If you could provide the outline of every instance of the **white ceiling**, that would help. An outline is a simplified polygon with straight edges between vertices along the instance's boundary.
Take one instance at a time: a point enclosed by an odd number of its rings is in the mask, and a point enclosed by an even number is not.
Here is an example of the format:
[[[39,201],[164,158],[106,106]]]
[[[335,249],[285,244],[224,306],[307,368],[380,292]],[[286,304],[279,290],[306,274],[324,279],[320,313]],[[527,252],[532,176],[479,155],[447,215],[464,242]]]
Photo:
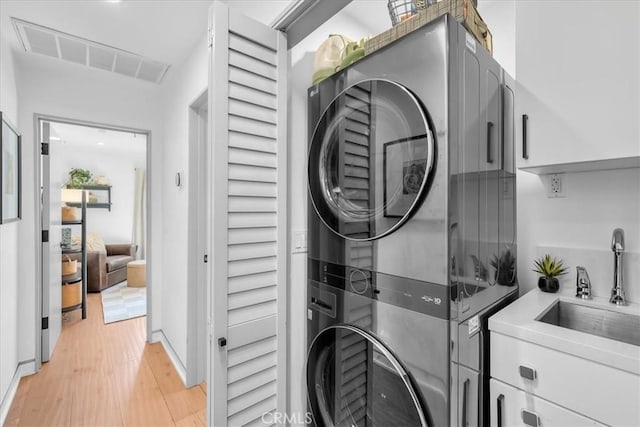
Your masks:
[[[102,152],[112,154],[132,155],[146,153],[146,135],[142,134],[138,134],[78,125],[55,122],[51,122],[51,144],[54,146],[58,145],[65,150],[74,150],[91,151],[98,155]]]
[[[175,66],[181,63],[191,52],[197,43],[205,40],[208,23],[208,12],[213,0],[124,0],[117,2],[105,0],[0,0],[0,31],[3,37],[16,52],[24,52],[19,43],[10,19],[14,17],[53,29],[141,55],[149,59],[166,63]],[[291,0],[228,0],[230,7],[267,24],[274,20],[291,2]],[[51,61],[42,63],[51,66]]]
[[[14,17],[145,56],[155,60],[175,64],[179,62],[189,53],[196,42],[206,31],[208,20],[207,16],[211,0],[189,0],[185,1],[165,0],[146,1],[142,0],[127,0],[117,3],[101,0],[67,1],[45,0],[0,0],[0,25],[3,36],[11,43],[12,47],[21,50],[9,17]]]

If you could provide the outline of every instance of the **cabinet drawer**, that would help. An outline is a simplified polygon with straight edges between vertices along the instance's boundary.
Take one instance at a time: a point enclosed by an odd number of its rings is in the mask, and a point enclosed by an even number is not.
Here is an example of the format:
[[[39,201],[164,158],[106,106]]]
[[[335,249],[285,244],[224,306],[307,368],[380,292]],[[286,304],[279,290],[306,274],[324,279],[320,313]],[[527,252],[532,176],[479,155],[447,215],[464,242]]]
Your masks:
[[[552,426],[569,427],[604,426],[602,424],[576,413],[536,397],[496,380],[492,379],[490,383],[490,418],[492,427],[507,427],[517,426],[548,427]]]
[[[505,382],[529,393],[553,402],[604,423],[614,425],[640,425],[640,376],[629,373],[548,348],[492,332],[491,337],[491,377]]]

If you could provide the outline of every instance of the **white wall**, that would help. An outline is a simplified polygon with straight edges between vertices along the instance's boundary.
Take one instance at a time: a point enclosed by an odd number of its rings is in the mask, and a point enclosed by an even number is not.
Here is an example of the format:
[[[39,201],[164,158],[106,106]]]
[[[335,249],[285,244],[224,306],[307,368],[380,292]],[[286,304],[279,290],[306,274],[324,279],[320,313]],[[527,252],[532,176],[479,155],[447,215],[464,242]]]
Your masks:
[[[515,47],[515,12],[516,4],[515,0],[478,0],[478,10],[493,36],[493,56],[510,75],[515,78],[516,74]]]
[[[188,189],[191,177],[188,170],[189,148],[189,107],[208,88],[208,65],[209,53],[206,34],[203,34],[201,41],[196,45],[184,63],[170,70],[163,85],[161,98],[164,140],[165,138],[162,181],[164,222],[163,238],[164,248],[162,261],[164,268],[164,283],[162,307],[161,312],[163,333],[185,368],[187,359],[187,298],[188,236]],[[181,188],[176,187],[174,180],[176,172],[183,172],[184,182]]]
[[[613,255],[610,249],[612,233],[615,228],[623,228],[625,232],[625,252],[623,259],[628,299],[635,302],[640,302],[640,227],[640,169],[629,169],[565,174],[567,198],[547,198],[544,182],[547,178],[523,172],[517,174],[518,208],[518,270],[521,294],[536,287],[538,274],[531,271],[534,258],[547,253],[562,258],[570,269],[568,274],[561,279],[561,290],[568,293],[575,293],[576,265],[586,266],[591,279],[594,295],[609,296],[613,281]]]
[[[133,217],[135,188],[135,168],[146,168],[146,155],[144,151],[134,150],[125,152],[121,150],[112,150],[107,146],[89,146],[85,148],[69,147],[60,142],[52,142],[50,151],[52,166],[52,170],[58,170],[62,174],[55,180],[65,182],[69,179],[68,171],[72,168],[82,168],[90,170],[94,177],[102,175],[107,178],[111,187],[111,210],[100,208],[87,208],[87,231],[100,235],[106,244],[128,243],[132,242]],[[146,139],[145,135],[138,135],[135,143],[146,147]],[[100,191],[100,197],[107,193]]]
[[[17,367],[19,359],[18,354],[18,257],[19,223],[0,224],[0,405],[4,400]],[[21,128],[18,119],[18,101],[15,78],[14,57],[4,38],[0,38],[0,110],[20,132]],[[23,177],[26,169],[23,161]],[[0,423],[4,422],[0,414]]]
[[[20,53],[17,58],[18,70],[19,117],[23,134],[23,195],[23,220],[20,224],[19,265],[21,276],[21,285],[19,289],[19,360],[26,360],[35,358],[35,318],[35,275],[33,260],[37,249],[36,210],[36,195],[39,191],[33,177],[38,155],[34,119],[36,113],[92,122],[147,130],[151,131],[151,155],[152,171],[148,181],[151,191],[151,203],[152,221],[150,234],[152,238],[149,283],[152,288],[151,308],[153,328],[160,328],[160,306],[162,287],[162,203],[162,129],[159,110],[159,86],[111,73],[83,67],[39,55]]]

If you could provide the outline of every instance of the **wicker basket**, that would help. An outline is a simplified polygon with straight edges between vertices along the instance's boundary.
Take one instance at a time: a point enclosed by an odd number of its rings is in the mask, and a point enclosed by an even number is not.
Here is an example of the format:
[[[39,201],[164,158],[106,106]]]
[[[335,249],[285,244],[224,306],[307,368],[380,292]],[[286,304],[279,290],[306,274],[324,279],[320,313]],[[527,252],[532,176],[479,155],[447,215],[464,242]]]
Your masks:
[[[62,270],[61,275],[65,276],[77,273],[78,264],[78,260],[72,260],[67,255],[66,260],[62,260],[62,264],[61,268]]]
[[[80,281],[70,284],[62,284],[62,309],[64,309],[78,305],[82,302],[82,281]]]
[[[76,208],[74,207],[70,207],[64,206],[63,205],[61,214],[62,220],[63,221],[74,221],[77,219],[76,214]]]
[[[491,33],[477,11],[472,0],[443,0],[421,10],[412,17],[400,23],[394,27],[368,40],[365,45],[365,55],[368,55],[391,43],[409,33],[425,25],[429,22],[439,17],[448,13],[455,19],[463,24],[468,31],[473,34],[480,44],[485,47],[491,55],[493,51],[492,38]]]

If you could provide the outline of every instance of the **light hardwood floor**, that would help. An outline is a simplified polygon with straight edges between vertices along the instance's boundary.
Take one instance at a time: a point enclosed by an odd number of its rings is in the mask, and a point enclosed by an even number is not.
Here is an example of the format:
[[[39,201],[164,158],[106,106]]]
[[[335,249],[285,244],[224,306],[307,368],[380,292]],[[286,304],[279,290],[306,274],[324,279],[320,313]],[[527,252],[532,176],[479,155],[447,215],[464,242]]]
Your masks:
[[[202,426],[206,425],[206,384],[186,389],[183,385],[161,344],[145,344],[145,317],[104,325],[102,315],[101,299],[99,294],[89,294],[87,319],[81,321],[80,310],[65,314],[62,332],[51,360],[43,365],[39,373],[22,379],[4,426]]]

